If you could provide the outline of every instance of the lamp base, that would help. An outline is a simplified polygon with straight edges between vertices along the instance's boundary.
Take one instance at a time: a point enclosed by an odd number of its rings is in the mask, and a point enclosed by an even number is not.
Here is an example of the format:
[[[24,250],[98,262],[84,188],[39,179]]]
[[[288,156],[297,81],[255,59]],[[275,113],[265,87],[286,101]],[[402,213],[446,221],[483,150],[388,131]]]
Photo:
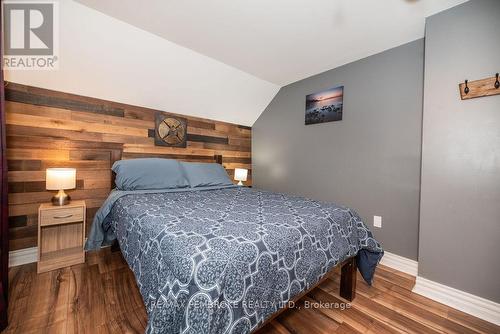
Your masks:
[[[53,197],[52,197],[51,201],[54,206],[61,206],[69,204],[71,200],[70,196],[63,191],[65,190],[59,190],[57,194]]]
[[[243,184],[241,180],[240,180],[237,185],[239,186],[243,186]]]

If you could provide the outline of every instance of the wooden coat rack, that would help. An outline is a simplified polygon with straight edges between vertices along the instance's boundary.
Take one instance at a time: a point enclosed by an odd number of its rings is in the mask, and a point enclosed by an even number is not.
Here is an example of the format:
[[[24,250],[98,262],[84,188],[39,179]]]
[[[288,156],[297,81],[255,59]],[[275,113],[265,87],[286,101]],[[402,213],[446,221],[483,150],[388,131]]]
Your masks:
[[[491,77],[479,80],[471,81],[465,80],[465,82],[459,84],[459,89],[462,101],[464,100],[475,98],[500,94],[500,88],[499,73],[496,73],[495,77]]]

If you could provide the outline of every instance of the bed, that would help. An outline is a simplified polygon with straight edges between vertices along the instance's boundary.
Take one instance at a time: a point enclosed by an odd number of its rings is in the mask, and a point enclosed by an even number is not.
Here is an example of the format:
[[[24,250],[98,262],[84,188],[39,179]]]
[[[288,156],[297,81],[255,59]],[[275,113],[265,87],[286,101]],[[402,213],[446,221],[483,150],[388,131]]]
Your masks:
[[[324,279],[333,268],[341,266],[341,296],[348,300],[354,299],[357,266],[366,281],[371,284],[374,270],[383,255],[383,250],[356,212],[346,207],[295,196],[226,184],[167,189],[114,190],[96,215],[86,247],[91,251],[116,240],[127,263],[135,275],[148,315],[147,333],[247,333],[254,332]]]

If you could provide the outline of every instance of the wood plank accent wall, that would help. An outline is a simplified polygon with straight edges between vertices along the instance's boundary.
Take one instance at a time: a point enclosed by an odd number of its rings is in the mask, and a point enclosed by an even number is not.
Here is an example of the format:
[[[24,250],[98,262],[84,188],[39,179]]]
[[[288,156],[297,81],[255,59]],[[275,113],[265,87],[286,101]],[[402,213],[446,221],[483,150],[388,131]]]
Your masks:
[[[251,184],[251,127],[181,115],[188,119],[188,141],[186,149],[154,146],[154,118],[156,110],[11,83],[6,86],[7,154],[8,164],[10,249],[14,250],[37,246],[37,212],[39,204],[50,200],[53,194],[45,190],[45,169],[49,167],[75,167],[77,171],[77,189],[68,192],[73,199],[85,199],[87,206],[87,232],[97,210],[110,192],[110,158],[122,151],[122,158],[159,157],[191,161],[213,162],[214,154],[222,154],[224,166],[232,178],[235,168],[249,168],[249,184]]]

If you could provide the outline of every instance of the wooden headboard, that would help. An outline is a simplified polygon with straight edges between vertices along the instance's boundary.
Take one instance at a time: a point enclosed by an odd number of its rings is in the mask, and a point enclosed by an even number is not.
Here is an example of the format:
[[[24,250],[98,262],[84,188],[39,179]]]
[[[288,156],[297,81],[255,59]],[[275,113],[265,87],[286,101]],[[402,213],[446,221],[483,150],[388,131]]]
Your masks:
[[[222,163],[232,179],[235,167],[249,169],[249,181],[244,184],[251,184],[251,127],[182,115],[169,114],[187,119],[187,144],[186,148],[155,146],[154,141],[156,110],[12,83],[8,83],[5,89],[6,101],[6,123],[9,195],[9,220],[10,250],[14,250],[37,246],[38,205],[49,201],[54,194],[45,190],[45,169],[49,167],[73,167],[77,169],[77,188],[69,192],[73,199],[87,200],[87,232],[95,213],[107,197],[111,188],[111,163],[116,160],[149,157],[169,158],[186,161],[215,162],[217,154],[223,156]]]

